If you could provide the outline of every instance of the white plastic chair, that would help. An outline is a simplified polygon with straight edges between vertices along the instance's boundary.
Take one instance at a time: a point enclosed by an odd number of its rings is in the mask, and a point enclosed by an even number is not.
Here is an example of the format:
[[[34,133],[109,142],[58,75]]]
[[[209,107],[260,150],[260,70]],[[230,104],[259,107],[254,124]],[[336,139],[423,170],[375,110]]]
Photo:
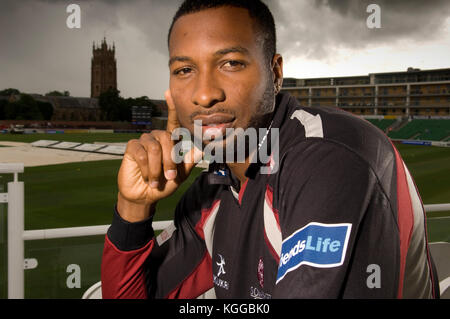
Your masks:
[[[101,282],[98,282],[96,283],[86,290],[82,297],[82,299],[102,299],[102,295]]]

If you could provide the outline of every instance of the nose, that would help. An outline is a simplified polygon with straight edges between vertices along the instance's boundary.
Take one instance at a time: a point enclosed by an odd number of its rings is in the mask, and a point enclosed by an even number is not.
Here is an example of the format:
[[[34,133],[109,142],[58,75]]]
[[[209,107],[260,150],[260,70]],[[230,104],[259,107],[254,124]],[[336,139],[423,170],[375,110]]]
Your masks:
[[[197,78],[196,86],[192,95],[192,103],[202,107],[209,108],[213,106],[217,103],[221,102],[225,100],[225,93],[218,82],[215,78],[214,75],[209,72],[205,71],[200,74]]]

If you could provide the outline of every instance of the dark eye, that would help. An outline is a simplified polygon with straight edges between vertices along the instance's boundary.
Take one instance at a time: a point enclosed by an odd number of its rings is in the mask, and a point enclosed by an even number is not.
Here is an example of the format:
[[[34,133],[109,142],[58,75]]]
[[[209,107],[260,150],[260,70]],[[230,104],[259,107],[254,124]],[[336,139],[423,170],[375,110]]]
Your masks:
[[[182,76],[187,74],[191,72],[192,70],[192,69],[187,67],[183,67],[183,68],[178,69],[173,72],[174,75],[178,75]]]
[[[245,64],[239,61],[234,60],[230,60],[223,64],[223,66],[226,70],[233,71],[237,71],[242,69],[245,68]]]

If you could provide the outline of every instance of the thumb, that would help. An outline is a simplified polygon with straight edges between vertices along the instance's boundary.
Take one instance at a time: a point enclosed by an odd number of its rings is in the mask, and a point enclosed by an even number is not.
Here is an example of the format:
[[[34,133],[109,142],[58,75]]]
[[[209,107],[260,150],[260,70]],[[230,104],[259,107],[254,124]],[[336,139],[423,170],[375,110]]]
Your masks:
[[[166,129],[169,133],[172,133],[172,131],[181,126],[178,120],[176,109],[172,97],[170,90],[169,88],[165,93],[165,97],[168,107],[168,119]]]

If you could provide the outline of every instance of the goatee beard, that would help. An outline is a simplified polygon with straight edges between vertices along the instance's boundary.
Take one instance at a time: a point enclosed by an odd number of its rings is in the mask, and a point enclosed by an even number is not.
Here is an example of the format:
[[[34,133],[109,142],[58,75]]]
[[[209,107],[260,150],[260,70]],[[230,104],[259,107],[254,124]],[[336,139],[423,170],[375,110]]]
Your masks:
[[[240,138],[235,134],[232,134],[222,140],[213,141],[209,141],[208,145],[212,143],[217,143],[216,147],[221,147],[223,154],[227,154],[226,161],[230,163],[243,162],[242,154],[247,160],[257,149],[259,143],[264,135],[266,134],[273,119],[276,103],[276,96],[273,84],[270,80],[270,76],[265,90],[258,103],[259,104],[257,108],[258,112],[253,115],[249,121],[247,128],[244,129],[254,129],[256,132],[256,137],[257,143],[250,143],[250,138],[245,134],[244,139]],[[232,149],[233,155],[231,152],[227,152],[227,148]],[[205,143],[203,143],[203,147],[206,147]]]

